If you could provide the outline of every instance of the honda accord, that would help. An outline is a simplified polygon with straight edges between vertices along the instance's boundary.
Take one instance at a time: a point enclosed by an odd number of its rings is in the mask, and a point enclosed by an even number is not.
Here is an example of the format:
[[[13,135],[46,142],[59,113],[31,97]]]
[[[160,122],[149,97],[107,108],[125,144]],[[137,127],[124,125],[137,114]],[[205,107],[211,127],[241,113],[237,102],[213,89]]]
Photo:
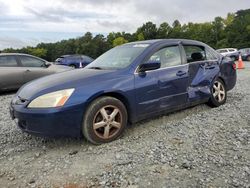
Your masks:
[[[44,136],[67,136],[80,137],[84,136],[88,141],[94,144],[98,144],[110,142],[121,136],[128,123],[134,123],[144,119],[189,107],[202,103],[206,103],[213,107],[217,107],[224,104],[227,98],[227,92],[235,86],[236,82],[236,65],[231,59],[224,57],[207,45],[198,41],[174,39],[163,39],[157,40],[143,41],[125,44],[114,48],[105,53],[83,69],[61,73],[44,77],[29,83],[21,87],[11,102],[10,109],[10,113],[12,117],[23,131],[32,134]]]

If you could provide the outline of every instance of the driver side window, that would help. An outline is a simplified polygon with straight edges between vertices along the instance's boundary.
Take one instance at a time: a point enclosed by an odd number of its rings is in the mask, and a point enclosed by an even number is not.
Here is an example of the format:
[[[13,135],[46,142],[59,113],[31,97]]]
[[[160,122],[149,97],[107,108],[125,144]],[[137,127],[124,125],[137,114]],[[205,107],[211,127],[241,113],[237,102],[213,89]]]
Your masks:
[[[149,60],[152,61],[157,61],[161,62],[161,68],[169,67],[174,66],[181,65],[181,56],[180,51],[178,46],[171,46],[162,49],[158,51],[151,56]]]

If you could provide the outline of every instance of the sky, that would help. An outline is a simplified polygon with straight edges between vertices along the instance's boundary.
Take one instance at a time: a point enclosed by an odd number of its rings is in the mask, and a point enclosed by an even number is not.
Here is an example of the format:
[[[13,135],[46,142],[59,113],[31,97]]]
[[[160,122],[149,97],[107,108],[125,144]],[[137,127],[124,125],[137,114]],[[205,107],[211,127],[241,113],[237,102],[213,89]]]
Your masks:
[[[135,32],[137,28],[147,21],[152,21],[158,25],[163,22],[167,22],[171,25],[174,20],[178,19],[182,24],[190,22],[201,22],[212,21],[217,16],[226,17],[227,13],[232,12],[236,12],[237,10],[250,8],[249,0],[40,0],[0,0],[0,50],[7,48],[20,48],[26,46],[34,46],[41,42],[54,42],[65,39],[74,38],[81,36],[88,31],[94,34],[100,33],[105,35],[110,32],[116,32],[120,31],[131,32]]]

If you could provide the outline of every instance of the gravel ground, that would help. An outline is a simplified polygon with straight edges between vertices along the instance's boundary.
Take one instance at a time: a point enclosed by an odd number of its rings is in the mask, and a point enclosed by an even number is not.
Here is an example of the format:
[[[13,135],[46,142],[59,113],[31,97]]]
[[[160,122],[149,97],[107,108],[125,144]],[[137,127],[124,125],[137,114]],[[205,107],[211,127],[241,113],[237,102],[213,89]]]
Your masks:
[[[129,127],[122,138],[109,144],[94,146],[84,140],[70,139],[48,139],[31,136],[21,132],[10,118],[8,112],[8,106],[13,94],[0,95],[0,187],[101,187],[228,187],[250,187],[250,69],[250,63],[246,63],[247,68],[238,72],[238,82],[236,87],[228,93],[228,100],[226,104],[218,108],[210,108],[206,105],[202,105],[139,123]]]

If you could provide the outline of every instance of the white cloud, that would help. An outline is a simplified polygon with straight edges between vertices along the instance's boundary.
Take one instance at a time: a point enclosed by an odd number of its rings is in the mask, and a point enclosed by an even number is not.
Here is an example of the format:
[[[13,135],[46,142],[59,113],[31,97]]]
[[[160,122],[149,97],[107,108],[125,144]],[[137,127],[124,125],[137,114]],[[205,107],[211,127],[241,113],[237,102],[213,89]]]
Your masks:
[[[146,0],[69,0],[45,0],[41,1],[33,0],[12,0],[8,1],[4,0],[0,0],[0,10],[1,14],[0,21],[0,31],[8,33],[9,31],[46,32],[55,32],[84,33],[87,31],[94,33],[107,33],[113,31],[120,31],[133,32],[145,22],[150,21],[159,24],[163,22],[167,22],[171,24],[176,19],[180,20],[182,23],[212,21],[217,16],[221,16],[225,17],[228,12],[234,12],[240,9],[250,8],[249,0],[241,0],[237,1],[233,0],[211,0],[207,1],[193,0]]]

